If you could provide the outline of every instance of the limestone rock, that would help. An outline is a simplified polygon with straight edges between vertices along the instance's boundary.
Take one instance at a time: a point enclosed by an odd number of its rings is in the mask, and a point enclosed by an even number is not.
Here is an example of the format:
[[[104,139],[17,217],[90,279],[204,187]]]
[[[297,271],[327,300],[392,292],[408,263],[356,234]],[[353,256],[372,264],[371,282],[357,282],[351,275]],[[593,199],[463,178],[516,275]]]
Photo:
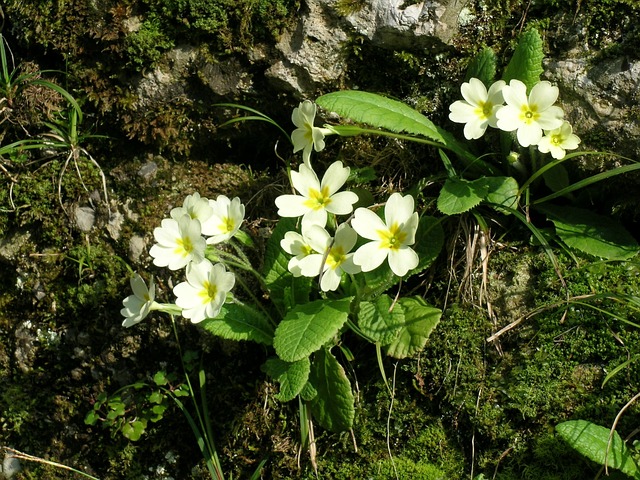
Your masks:
[[[469,0],[424,1],[409,5],[403,0],[371,0],[362,9],[345,17],[340,15],[337,8],[337,0],[306,0],[307,10],[301,15],[296,30],[285,34],[277,46],[283,57],[267,70],[266,75],[276,87],[307,95],[338,80],[347,68],[343,53],[343,44],[355,33],[368,39],[375,46],[391,49],[441,48],[449,43],[456,32],[460,13]]]
[[[548,79],[558,84],[560,91],[560,102],[565,110],[567,119],[572,123],[575,132],[580,136],[593,130],[611,132],[607,135],[608,149],[620,151],[622,146],[626,156],[637,157],[640,153],[640,127],[638,107],[640,79],[640,61],[630,61],[623,57],[610,58],[598,61],[588,57],[569,58],[548,60],[545,66]]]
[[[372,0],[360,11],[346,17],[347,21],[356,32],[367,37],[375,45],[392,49],[407,49],[426,48],[449,43],[457,31],[458,17],[469,0],[456,0],[409,2],[402,0]]]

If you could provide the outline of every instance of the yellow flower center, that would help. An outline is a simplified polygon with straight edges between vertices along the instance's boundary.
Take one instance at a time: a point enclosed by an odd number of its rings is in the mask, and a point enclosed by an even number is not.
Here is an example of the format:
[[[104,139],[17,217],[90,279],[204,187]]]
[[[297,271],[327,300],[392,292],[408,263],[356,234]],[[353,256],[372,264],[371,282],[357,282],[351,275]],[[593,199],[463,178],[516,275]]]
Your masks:
[[[320,192],[316,189],[310,188],[308,192],[308,197],[304,204],[307,207],[311,209],[316,210],[324,209],[331,201],[329,194],[329,189],[325,185]]]
[[[491,115],[493,107],[493,103],[486,101],[488,102],[480,102],[474,112],[476,116],[482,119],[488,119]]]
[[[222,222],[218,227],[221,233],[229,233],[233,231],[235,227],[235,223],[232,218],[228,217],[224,217],[222,218]]]
[[[331,248],[327,256],[326,263],[330,268],[334,270],[340,266],[345,260],[346,256],[344,250],[340,245],[335,247]]]
[[[190,238],[186,237],[187,238],[178,238],[176,242],[177,246],[173,252],[179,255],[186,256],[190,254],[194,248]]]
[[[381,240],[380,247],[381,248],[393,250],[398,250],[403,244],[407,237],[407,233],[395,222],[388,230],[378,230],[377,233]]]
[[[202,299],[202,303],[205,304],[211,302],[216,296],[218,292],[217,284],[213,284],[206,280],[203,284],[203,288],[198,294]]]
[[[563,139],[561,135],[557,134],[553,135],[551,135],[550,142],[551,144],[555,146],[559,146],[563,143]]]
[[[530,106],[524,105],[521,110],[520,119],[527,124],[530,124],[537,121],[540,116],[541,115],[537,112],[537,108],[534,104]]]

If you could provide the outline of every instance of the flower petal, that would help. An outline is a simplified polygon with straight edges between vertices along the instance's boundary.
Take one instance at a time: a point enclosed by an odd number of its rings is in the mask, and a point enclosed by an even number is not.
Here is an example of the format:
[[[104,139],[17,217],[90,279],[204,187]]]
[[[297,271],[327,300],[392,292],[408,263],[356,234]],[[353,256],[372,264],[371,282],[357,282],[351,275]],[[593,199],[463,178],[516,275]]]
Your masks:
[[[358,234],[363,237],[370,240],[379,240],[380,238],[377,232],[380,230],[387,230],[387,226],[378,215],[366,208],[361,207],[355,210],[354,218],[351,220],[351,225]]]
[[[350,172],[350,167],[344,167],[341,161],[336,161],[329,166],[324,175],[321,184],[321,189],[328,188],[328,192],[330,196],[339,190],[345,184]]]
[[[368,242],[357,249],[353,256],[353,262],[361,267],[362,271],[365,272],[373,270],[382,264],[385,260],[389,252],[389,249],[381,248],[379,241],[374,241],[372,242]]]
[[[408,271],[417,267],[419,262],[419,258],[416,252],[411,247],[399,248],[401,249],[390,250],[388,258],[390,268],[396,275],[402,277],[407,274]]]

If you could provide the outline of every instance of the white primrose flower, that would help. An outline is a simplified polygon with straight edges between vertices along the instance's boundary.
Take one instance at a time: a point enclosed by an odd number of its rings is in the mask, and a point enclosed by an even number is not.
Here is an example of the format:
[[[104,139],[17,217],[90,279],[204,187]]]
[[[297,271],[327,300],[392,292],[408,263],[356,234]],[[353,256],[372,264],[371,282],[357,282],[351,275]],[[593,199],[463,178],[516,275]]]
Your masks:
[[[185,214],[177,220],[172,218],[162,220],[161,227],[154,228],[154,236],[157,243],[152,246],[149,253],[154,258],[153,262],[156,266],[167,267],[171,270],[177,270],[184,267],[191,262],[197,263],[203,260],[206,246],[205,240],[201,235],[201,226],[200,221],[196,219],[192,219],[189,215]]]
[[[177,207],[171,210],[170,217],[176,220],[180,219],[183,215],[188,215],[193,219],[199,220],[202,224],[211,217],[213,211],[207,199],[200,196],[200,195],[197,191],[191,195],[189,195],[185,198],[181,207]]]
[[[193,323],[198,323],[208,318],[214,318],[219,314],[229,292],[235,284],[235,277],[233,273],[227,272],[223,264],[218,263],[214,265],[206,259],[199,263],[190,263],[186,270],[186,281],[175,286],[173,291],[177,298],[176,305],[182,308],[182,315]]]
[[[361,266],[363,272],[372,271],[379,266],[388,258],[388,262],[391,269],[396,275],[402,277],[410,270],[417,267],[419,260],[417,253],[410,247],[414,242],[419,220],[417,212],[414,212],[414,200],[411,195],[403,196],[399,193],[393,193],[386,203],[384,211],[385,221],[373,212],[365,208],[358,208],[355,212],[351,225],[359,235],[372,241],[363,245],[356,250],[353,259],[354,263]]]
[[[336,230],[334,239],[324,228],[317,225],[311,225],[308,234],[313,250],[319,253],[313,253],[307,256],[299,262],[303,276],[314,277],[321,273],[320,286],[323,291],[334,291],[338,288],[343,272],[354,274],[359,273],[362,269],[353,262],[353,253],[349,253],[357,241],[357,232],[347,224],[341,224]]]
[[[520,145],[524,147],[538,144],[542,137],[542,130],[552,130],[562,127],[564,112],[560,107],[554,106],[559,94],[559,88],[546,81],[542,81],[533,86],[528,96],[527,96],[525,83],[514,79],[507,85],[503,87],[502,92],[506,105],[498,110],[496,114],[498,119],[497,126],[504,131],[512,131],[517,130],[517,138]]]
[[[152,277],[150,280],[148,289],[145,282],[139,274],[135,274],[130,280],[130,283],[133,294],[127,297],[123,300],[123,307],[120,312],[125,318],[121,326],[130,327],[142,321],[152,310],[156,310],[160,305],[155,302],[155,285]]]
[[[572,133],[572,126],[565,120],[559,128],[552,130],[545,130],[545,135],[540,141],[538,145],[538,150],[543,153],[549,153],[556,159],[562,159],[566,154],[566,150],[572,150],[577,148],[581,141],[579,137]]]
[[[227,241],[237,233],[244,219],[245,211],[245,207],[237,196],[231,200],[223,195],[219,195],[216,200],[209,200],[209,204],[212,209],[212,214],[207,221],[202,223],[202,234],[209,237],[206,241],[207,244],[215,244]]]
[[[320,182],[316,174],[311,168],[304,164],[300,166],[299,172],[291,171],[291,179],[294,187],[301,195],[282,195],[276,198],[275,202],[278,209],[278,215],[285,217],[297,217],[302,216],[302,223],[315,224],[325,227],[327,220],[327,213],[342,215],[351,213],[353,209],[353,204],[358,201],[358,197],[355,193],[347,191],[343,192],[337,192],[344,184],[349,176],[350,168],[343,166],[341,161],[336,161],[328,168]]]
[[[299,107],[294,108],[291,119],[293,123],[297,128],[292,132],[291,137],[293,144],[293,153],[303,150],[303,160],[304,164],[310,167],[310,156],[313,148],[317,153],[325,148],[324,136],[334,133],[326,128],[314,127],[317,106],[307,99],[299,104]]]
[[[304,224],[302,226],[302,233],[300,233],[293,231],[286,232],[283,238],[280,242],[281,248],[287,253],[294,256],[288,261],[288,270],[296,277],[302,276],[302,271],[300,263],[303,259],[314,252],[307,231],[310,225]]]
[[[507,83],[501,80],[496,82],[491,85],[488,91],[482,81],[476,78],[472,78],[467,82],[463,83],[461,87],[461,91],[464,101],[459,100],[450,105],[450,112],[449,117],[453,122],[465,124],[464,131],[464,135],[466,139],[476,139],[481,137],[485,132],[488,126],[497,128],[497,120],[496,113],[503,105],[504,100],[502,93],[502,89]]]

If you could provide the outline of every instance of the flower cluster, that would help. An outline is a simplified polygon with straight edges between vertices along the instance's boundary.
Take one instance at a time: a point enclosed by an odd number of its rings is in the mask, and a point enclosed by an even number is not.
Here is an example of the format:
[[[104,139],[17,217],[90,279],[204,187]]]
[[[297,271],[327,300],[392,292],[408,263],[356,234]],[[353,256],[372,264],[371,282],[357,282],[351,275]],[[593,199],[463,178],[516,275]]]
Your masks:
[[[464,135],[466,139],[478,139],[484,134],[488,126],[508,132],[515,131],[518,142],[523,147],[538,146],[538,150],[544,153],[550,153],[555,159],[562,159],[566,154],[566,150],[576,149],[580,142],[579,137],[573,134],[571,125],[564,118],[564,111],[559,107],[554,105],[559,95],[559,89],[547,81],[541,81],[534,85],[528,94],[524,82],[514,79],[507,84],[502,80],[494,83],[487,89],[483,82],[476,78],[471,78],[468,82],[462,83],[461,92],[464,99],[454,102],[450,107],[450,120],[465,124]]]
[[[360,207],[353,211],[354,204],[359,200],[355,193],[347,191],[340,192],[350,173],[349,167],[344,167],[341,161],[335,161],[326,171],[321,181],[311,167],[304,162],[297,171],[291,173],[292,184],[297,194],[280,195],[275,201],[280,217],[301,217],[301,233],[293,231],[287,232],[281,242],[281,246],[288,254],[293,255],[288,264],[289,271],[295,276],[320,277],[320,286],[323,291],[335,291],[339,286],[343,273],[352,274],[374,270],[388,259],[389,266],[396,275],[403,276],[418,266],[418,256],[411,246],[415,241],[415,235],[418,225],[418,214],[414,210],[414,198],[409,195],[403,197],[400,193],[393,193],[385,205],[384,220],[367,208]],[[327,229],[329,215],[352,215],[352,218],[336,226],[333,237]],[[358,241],[358,235],[367,241],[352,252]]]
[[[160,227],[155,228],[153,233],[156,242],[149,251],[155,266],[167,267],[171,270],[185,269],[186,281],[180,283],[172,289],[177,298],[175,304],[160,304],[155,301],[155,287],[152,279],[148,288],[141,277],[136,274],[131,280],[131,286],[134,294],[124,299],[121,313],[125,318],[123,326],[128,327],[140,322],[154,309],[170,313],[180,313],[194,323],[217,316],[235,283],[235,275],[227,270],[223,263],[212,263],[207,257],[212,251],[215,245],[229,240],[237,234],[244,219],[245,208],[238,197],[231,200],[222,194],[215,200],[204,199],[197,192],[186,197],[181,207],[174,208],[170,213],[170,218],[163,219]]]

